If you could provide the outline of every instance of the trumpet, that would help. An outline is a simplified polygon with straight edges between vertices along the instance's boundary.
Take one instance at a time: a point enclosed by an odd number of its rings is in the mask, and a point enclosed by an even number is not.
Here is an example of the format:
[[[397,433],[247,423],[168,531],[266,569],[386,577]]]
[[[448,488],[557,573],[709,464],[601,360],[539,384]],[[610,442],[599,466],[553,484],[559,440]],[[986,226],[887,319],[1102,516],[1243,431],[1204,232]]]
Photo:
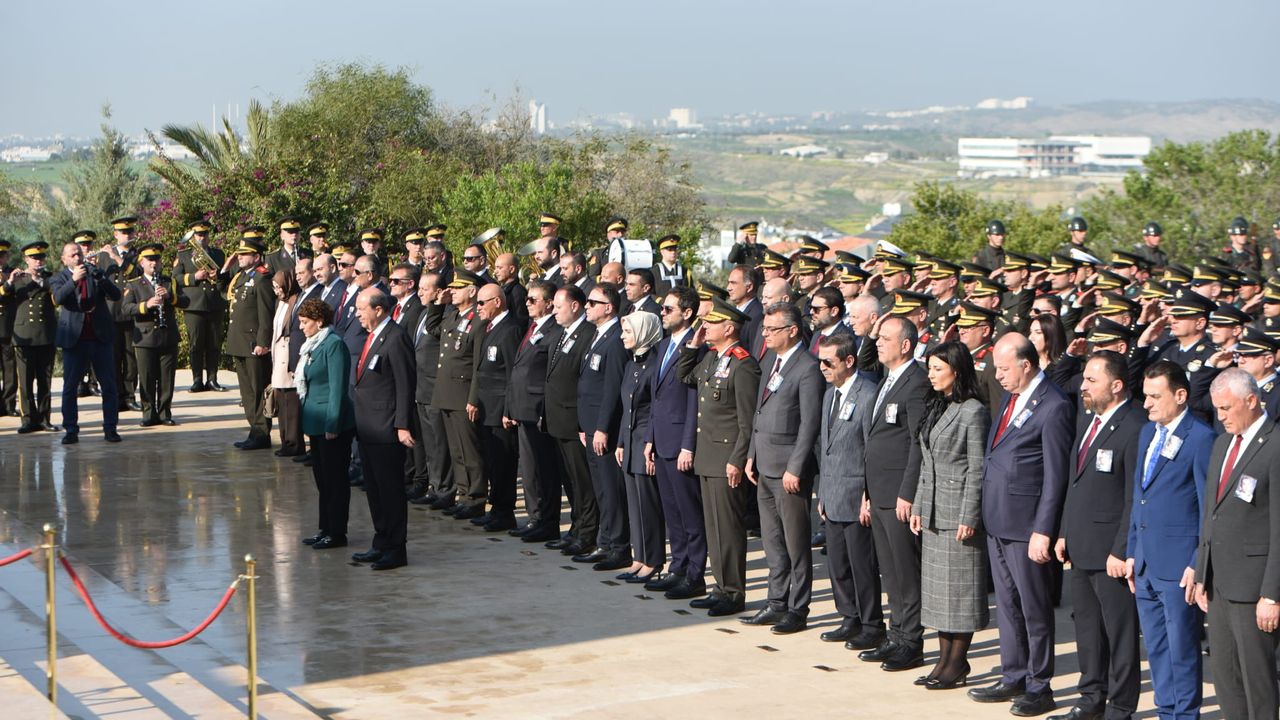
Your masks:
[[[188,231],[183,235],[183,240],[188,246],[192,253],[192,259],[198,270],[202,270],[215,279],[221,269],[209,254],[206,249],[199,244],[195,239],[193,231]]]

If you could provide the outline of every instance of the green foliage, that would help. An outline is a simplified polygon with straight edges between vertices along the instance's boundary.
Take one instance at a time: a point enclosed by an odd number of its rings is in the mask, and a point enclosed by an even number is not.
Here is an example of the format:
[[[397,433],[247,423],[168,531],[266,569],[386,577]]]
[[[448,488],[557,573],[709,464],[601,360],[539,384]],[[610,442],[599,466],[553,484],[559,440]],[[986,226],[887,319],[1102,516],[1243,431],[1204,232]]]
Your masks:
[[[969,261],[985,244],[985,225],[992,219],[1002,219],[1008,232],[1005,248],[1021,252],[1050,254],[1068,240],[1062,220],[1063,209],[1056,205],[1038,211],[1016,201],[985,201],[975,192],[959,189],[951,184],[936,182],[921,182],[915,186],[910,202],[915,211],[895,226],[888,237],[889,241],[911,252],[920,251],[955,261]]]
[[[1228,134],[1210,143],[1190,143],[1183,145],[1167,142],[1155,148],[1145,160],[1146,173],[1131,172],[1124,180],[1124,194],[1109,191],[1088,202],[1083,210],[1091,225],[1091,236],[1101,237],[1119,247],[1140,243],[1142,227],[1150,221],[1160,222],[1165,233],[1161,247],[1176,261],[1195,263],[1198,258],[1219,253],[1226,245],[1226,227],[1239,214],[1262,227],[1263,238],[1280,205],[1280,138],[1259,129]]]

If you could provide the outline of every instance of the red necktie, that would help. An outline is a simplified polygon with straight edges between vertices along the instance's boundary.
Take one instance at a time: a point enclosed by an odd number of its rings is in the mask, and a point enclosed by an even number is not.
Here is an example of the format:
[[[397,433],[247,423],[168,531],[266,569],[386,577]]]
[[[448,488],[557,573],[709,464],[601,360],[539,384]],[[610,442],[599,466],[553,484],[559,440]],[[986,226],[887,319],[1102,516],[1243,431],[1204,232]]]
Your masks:
[[[1086,437],[1078,452],[1076,467],[1077,472],[1081,471],[1088,450],[1099,428],[1101,419],[1100,416],[1095,416],[1094,420]]]
[[[993,449],[1007,428],[1011,419],[1015,407],[1020,394],[1012,393],[1008,405],[1005,412],[1002,416],[992,443]]]
[[[370,333],[365,342],[362,349],[357,368],[357,381],[361,377],[363,372],[367,355],[372,342],[374,338],[374,334]]]
[[[1234,469],[1234,466],[1237,459],[1242,441],[1242,435],[1236,435],[1230,451],[1224,464],[1222,473],[1218,487],[1217,496],[1217,500],[1221,501],[1229,483],[1229,479]]]
[[[392,319],[394,322],[398,322],[402,309],[402,305],[398,304],[393,308]]]
[[[348,295],[349,288],[344,288],[339,305],[339,309],[344,308]]]
[[[529,328],[520,345],[521,350],[528,345],[529,341],[537,326],[536,321],[531,321]]]

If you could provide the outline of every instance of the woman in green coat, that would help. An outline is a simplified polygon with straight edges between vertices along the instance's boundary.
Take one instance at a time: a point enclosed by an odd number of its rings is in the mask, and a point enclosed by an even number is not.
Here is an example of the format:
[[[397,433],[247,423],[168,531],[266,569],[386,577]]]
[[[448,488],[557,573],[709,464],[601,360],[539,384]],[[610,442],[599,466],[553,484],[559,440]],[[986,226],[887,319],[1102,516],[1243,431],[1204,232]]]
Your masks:
[[[349,351],[340,337],[332,331],[333,309],[321,299],[312,298],[304,302],[298,310],[299,323],[305,337],[294,379],[301,403],[302,432],[310,438],[314,477],[319,494],[319,533],[302,541],[317,550],[346,546],[350,490],[347,474],[355,428],[354,408],[348,385],[351,361]]]

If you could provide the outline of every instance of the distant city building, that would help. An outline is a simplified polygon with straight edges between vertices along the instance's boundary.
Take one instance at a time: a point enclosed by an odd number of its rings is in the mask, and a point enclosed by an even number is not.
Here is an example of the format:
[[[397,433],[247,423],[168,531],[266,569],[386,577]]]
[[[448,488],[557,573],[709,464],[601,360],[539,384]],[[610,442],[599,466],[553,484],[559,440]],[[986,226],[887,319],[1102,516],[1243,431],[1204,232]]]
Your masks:
[[[28,146],[18,146],[0,150],[0,162],[14,163],[19,162],[41,162],[50,160],[55,151],[54,147],[43,147],[39,148]],[[58,147],[57,152],[62,148]]]
[[[874,165],[882,164],[888,161],[890,155],[886,152],[869,152],[864,155],[861,161],[867,164]]]
[[[678,129],[687,129],[700,127],[697,121],[696,111],[691,108],[672,108],[669,113],[668,118],[668,124]]]
[[[996,98],[990,98],[979,101],[975,106],[975,109],[989,110],[996,109],[1026,109],[1033,103],[1033,98],[1025,96],[1022,96],[1007,100]]]
[[[827,154],[829,152],[827,147],[812,145],[801,145],[780,150],[779,154],[786,156],[798,158],[804,158]]]
[[[958,142],[958,176],[963,177],[1020,177],[1035,178],[1088,173],[1114,173],[1143,168],[1143,159],[1151,150],[1150,137],[1054,136],[1046,139],[1002,138],[960,138]]]
[[[546,114],[546,107],[545,103],[540,104],[535,100],[530,100],[529,105],[529,114],[530,128],[536,135],[542,135],[546,133],[548,128]]]

